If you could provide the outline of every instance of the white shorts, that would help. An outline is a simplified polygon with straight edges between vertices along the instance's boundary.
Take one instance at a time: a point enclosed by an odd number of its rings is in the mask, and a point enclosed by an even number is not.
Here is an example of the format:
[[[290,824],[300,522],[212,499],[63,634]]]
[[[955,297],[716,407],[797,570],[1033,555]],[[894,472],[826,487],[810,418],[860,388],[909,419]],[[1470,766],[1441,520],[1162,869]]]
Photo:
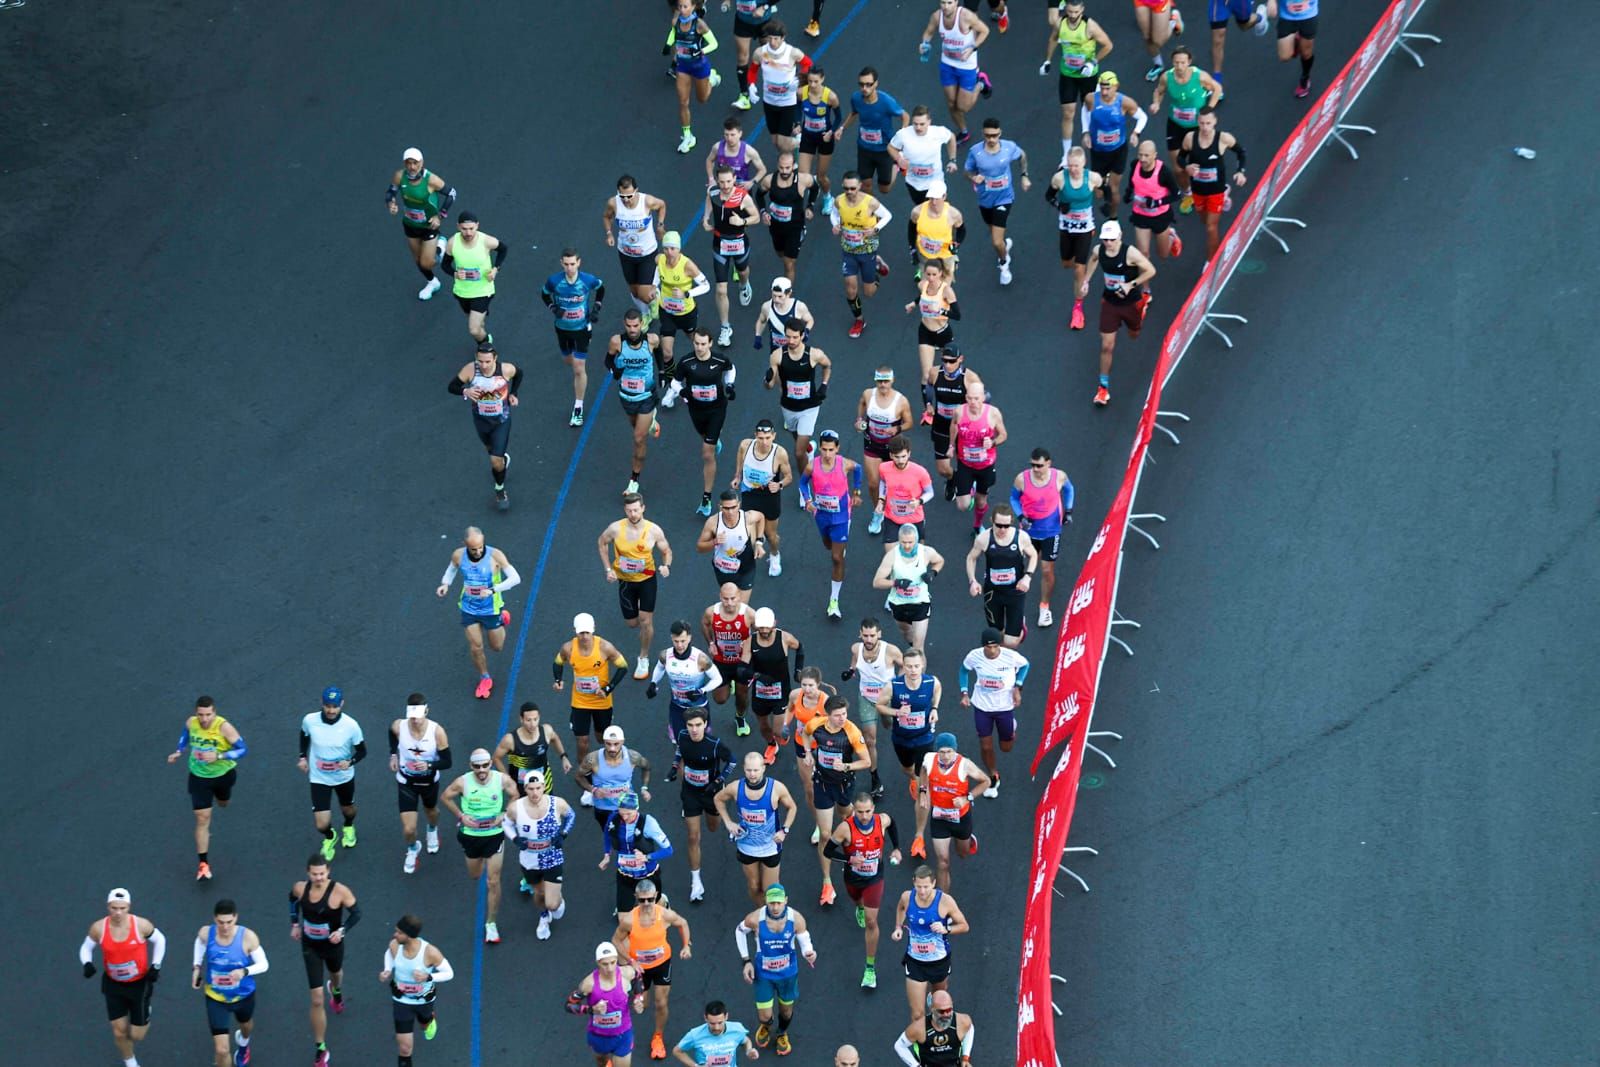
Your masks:
[[[799,411],[783,410],[783,428],[799,436],[813,437],[814,435],[820,405]]]

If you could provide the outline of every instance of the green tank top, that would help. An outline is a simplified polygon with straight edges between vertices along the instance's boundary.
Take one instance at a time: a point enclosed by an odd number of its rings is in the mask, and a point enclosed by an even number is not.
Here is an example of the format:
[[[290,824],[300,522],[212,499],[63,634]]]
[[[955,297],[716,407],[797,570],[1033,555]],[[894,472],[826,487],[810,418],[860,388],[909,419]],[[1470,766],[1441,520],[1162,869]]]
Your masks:
[[[1178,82],[1170,69],[1165,76],[1171,119],[1174,124],[1189,129],[1197,128],[1199,109],[1204,106],[1209,96],[1198,70],[1192,70],[1187,84]]]
[[[1086,14],[1076,28],[1070,26],[1064,17],[1058,24],[1058,35],[1060,43],[1060,74],[1071,77],[1084,76],[1083,69],[1094,61],[1099,43],[1090,35],[1089,26],[1090,21]]]
[[[463,813],[476,819],[496,819],[504,810],[504,793],[498,775],[492,775],[488,783],[480,784],[470,772],[466,778],[460,807]],[[479,837],[498,836],[504,832],[497,820],[492,826],[486,828],[462,826],[460,831],[466,835]]]
[[[415,180],[408,179],[403,171],[400,185],[401,213],[406,225],[423,230],[429,228],[429,219],[438,214],[441,203],[439,194],[430,190],[431,172],[423,168]]]
[[[224,775],[235,768],[237,761],[219,758],[213,761],[203,762],[196,758],[196,753],[203,750],[220,753],[230,749],[231,745],[224,736],[223,729],[227,724],[227,720],[219,715],[214,717],[210,726],[206,728],[200,727],[196,718],[191,716],[187,723],[189,745],[188,770],[193,776],[204,778],[216,778]]]
[[[456,272],[466,272],[466,277],[456,277],[453,287],[454,295],[464,298],[471,298],[494,295],[495,283],[487,277],[492,265],[491,254],[480,232],[477,240],[471,245],[466,244],[459,233],[452,236],[446,246],[453,259]]]

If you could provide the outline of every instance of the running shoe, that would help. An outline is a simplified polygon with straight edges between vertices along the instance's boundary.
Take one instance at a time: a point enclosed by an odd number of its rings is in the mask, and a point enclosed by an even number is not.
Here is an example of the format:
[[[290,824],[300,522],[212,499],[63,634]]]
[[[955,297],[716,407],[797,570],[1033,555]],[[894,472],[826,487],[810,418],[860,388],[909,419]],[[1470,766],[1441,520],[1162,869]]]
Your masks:
[[[245,1067],[249,1064],[251,1057],[249,1045],[240,1045],[233,1051],[232,1060],[236,1067]],[[233,1035],[236,1043],[245,1039],[242,1031],[235,1030]]]
[[[352,848],[356,847],[357,841],[356,827],[352,824],[348,824],[343,827],[341,842],[342,847],[347,848]]]
[[[971,139],[970,130],[962,129],[957,133],[957,143],[958,147],[966,145]],[[917,273],[920,279],[920,268]]]
[[[910,851],[911,855],[915,858],[926,859],[927,856],[924,836],[919,834],[914,837]]]
[[[915,805],[919,796],[919,784],[917,779],[913,778],[908,781],[908,791],[913,805]]]
[[[1094,395],[1093,401],[1094,405],[1103,407],[1109,405],[1110,396],[1109,389],[1105,386],[1098,386]]]
[[[733,329],[731,323],[722,323],[718,334],[717,345],[725,349],[731,347],[733,336]],[[746,304],[750,301],[746,294],[748,290],[748,282],[745,290],[741,290],[741,303]]]
[[[518,891],[522,894],[531,895],[533,891],[533,887],[528,881],[525,875],[520,880]]]
[[[706,894],[704,884],[697,880],[692,883],[689,898],[692,904],[702,902],[705,898]]]
[[[715,455],[720,456],[723,450],[723,440],[719,437],[716,443],[715,450]]]
[[[197,881],[205,880],[208,881],[212,879],[212,870],[208,862],[203,861],[198,863],[195,877]]]
[[[861,904],[857,904],[855,908],[855,920],[859,928],[865,929],[866,924],[866,910],[865,906]]]
[[[1181,13],[1177,6],[1173,4],[1170,8],[1169,22],[1171,27],[1172,33],[1179,36],[1183,35],[1185,28],[1185,22]]]
[[[493,680],[488,674],[481,677],[474,691],[475,698],[480,699],[488,699],[491,694],[493,686]]]
[[[584,409],[580,406],[574,406],[569,421],[569,426],[574,427],[581,427],[584,423]]]
[[[877,984],[875,965],[869,964],[865,966],[860,983],[860,987],[864,989],[875,989]],[[860,923],[864,926],[864,915]]]
[[[968,856],[975,856],[978,852],[979,846],[978,837],[974,832],[969,839],[969,849],[967,853]]]
[[[953,479],[946,479],[944,487],[944,499],[948,502],[953,502],[956,495],[956,486]]]
[[[639,492],[639,482],[635,479],[630,478],[625,489],[625,493],[631,494]]]
[[[823,883],[822,889],[820,895],[820,906],[832,906],[836,898],[836,892],[832,883],[829,881]]]
[[[1194,209],[1194,198],[1192,193],[1185,193],[1180,198],[1178,205],[1178,209],[1181,214],[1191,214]]]
[[[890,267],[880,255],[877,259],[877,270],[880,278],[887,278],[891,272]]]
[[[1269,29],[1266,4],[1256,5],[1251,30],[1255,36],[1262,37],[1266,35]]]
[[[1147,310],[1153,299],[1153,293],[1147,289],[1140,296],[1139,306],[1141,317],[1147,313]]]
[[[540,940],[548,940],[551,935],[551,927],[552,919],[548,911],[542,911],[536,929],[536,938]]]
[[[848,336],[853,339],[857,339],[861,337],[865,328],[865,324],[864,319],[856,318],[848,330]]]
[[[881,801],[884,797],[886,792],[886,788],[881,780],[874,772],[868,792],[871,797],[876,801]]]
[[[681,391],[681,382],[674,380],[668,387],[661,397],[660,402],[661,407],[665,409],[670,409],[674,407]]]
[[[1293,94],[1298,99],[1303,99],[1310,95],[1310,84],[1308,79],[1303,79],[1298,82]]]
[[[437,277],[431,279],[418,293],[418,299],[425,301],[430,300],[433,296],[443,285]]]
[[[753,1038],[754,1044],[761,1048],[767,1047],[771,1041],[771,1028],[770,1023],[762,1020],[759,1024]]]
[[[437,1016],[430,1019],[423,1031],[424,1038],[429,1041],[433,1040],[437,1033],[438,1029]]]
[[[676,150],[681,154],[685,154],[693,150],[697,146],[697,141],[691,129],[684,128]]]
[[[739,301],[742,306],[748,306],[752,302],[753,296],[753,286],[747,276],[739,294]]]
[[[676,782],[678,778],[680,769],[679,764],[675,762],[669,769],[664,779],[669,783]]]
[[[1159,78],[1165,69],[1164,64],[1159,54],[1152,61],[1152,66],[1146,71],[1145,80],[1149,82],[1154,82]]]
[[[324,837],[320,847],[320,852],[324,859],[331,861],[335,856],[337,849],[337,839],[334,837]]]
[[[1006,33],[1009,28],[1009,16],[1008,12],[1001,12],[996,20],[998,31],[1002,34]]]
[[[653,1060],[666,1060],[667,1053],[662,1034],[656,1031],[652,1036],[650,1044],[649,1058]]]
[[[1181,256],[1183,245],[1181,237],[1175,232],[1172,235],[1170,246],[1170,255],[1173,257]]]
[[[737,716],[735,722],[735,733],[736,737],[742,737],[750,735],[751,728],[746,718],[742,716]]]
[[[421,843],[413,843],[407,850],[405,856],[403,866],[403,872],[407,874],[412,874],[416,871],[421,850]]]
[[[986,99],[992,96],[993,90],[992,82],[986,72],[980,70],[977,75],[977,79],[980,85],[980,96]]]
[[[500,511],[505,511],[509,510],[509,498],[507,492],[502,485],[495,488],[494,496],[496,509]]]
[[[813,38],[819,37],[821,32],[818,20],[814,19],[809,20],[805,28],[805,33],[809,36]]]
[[[779,1034],[777,1038],[775,1054],[781,1057],[789,1055],[792,1051],[792,1046],[789,1038],[787,1034]]]
[[[502,609],[500,616],[502,626],[508,627],[511,625],[512,617],[509,609]]]
[[[696,509],[696,513],[703,517],[709,517],[712,513],[712,508],[709,497],[704,497],[701,503]]]
[[[644,680],[649,676],[651,668],[648,657],[644,655],[640,655],[637,659],[633,676],[635,680]]]
[[[990,786],[981,794],[988,799],[993,799],[999,797],[1000,775],[997,773],[992,776],[992,780]]]
[[[842,618],[842,614],[838,598],[830,598],[827,606],[826,613],[828,617],[836,619]]]
[[[830,214],[833,208],[834,202],[834,197],[831,193],[824,193],[819,204],[819,210],[821,214],[826,215]]]
[[[652,412],[652,422],[649,432],[651,437],[658,439],[661,434],[661,428],[658,417]]]
[[[782,569],[781,558],[779,554],[774,553],[769,556],[768,576],[773,577],[779,577],[782,573]]]
[[[484,942],[490,944],[498,944],[501,940],[496,923],[492,922],[486,922],[484,928]]]
[[[330,1067],[331,1059],[329,1051],[323,1047],[318,1047],[314,1052],[313,1067]]]
[[[766,765],[770,766],[774,764],[776,760],[778,749],[778,743],[769,743],[766,747],[763,753],[763,760]]]
[[[440,848],[440,843],[439,834],[437,828],[430,826],[426,831],[425,837],[426,841],[426,851],[430,854],[437,854]]]
[[[709,81],[713,89],[719,87],[722,82],[722,78],[719,72],[714,69],[710,73]]]
[[[580,806],[589,807],[593,807],[594,799],[592,790],[584,790],[580,798]]]
[[[342,990],[334,987],[331,980],[325,980],[324,985],[325,994],[330,1005],[335,1014],[342,1014],[345,1008]]]
[[[732,103],[732,107],[739,110],[748,110],[752,107],[751,102],[746,94],[741,92]]]
[[[922,425],[932,425],[934,416],[931,408],[924,408],[920,420]]]
[[[1041,605],[1038,615],[1038,625],[1042,628],[1048,628],[1054,625],[1054,617],[1052,611],[1046,606]]]
[[[884,519],[881,511],[874,511],[873,515],[868,525],[868,530],[869,534],[874,535],[881,533]],[[202,864],[202,867],[206,866]]]
[[[820,828],[814,827],[811,833],[810,839],[810,843],[814,846],[820,843]],[[799,744],[798,738],[796,743]]]

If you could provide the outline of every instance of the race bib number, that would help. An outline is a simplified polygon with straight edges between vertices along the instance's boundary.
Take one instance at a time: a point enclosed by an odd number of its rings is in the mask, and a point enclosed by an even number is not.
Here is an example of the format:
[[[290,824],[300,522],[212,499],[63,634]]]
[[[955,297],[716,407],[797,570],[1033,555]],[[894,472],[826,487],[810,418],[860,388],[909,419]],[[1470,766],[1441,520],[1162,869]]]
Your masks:
[[[827,125],[825,116],[814,116],[807,114],[803,119],[803,127],[806,131],[814,133],[820,133],[825,131]]]
[[[302,922],[302,936],[316,940],[324,940],[328,938],[331,932],[330,923],[322,923]]]
[[[423,209],[406,207],[403,213],[406,220],[410,222],[421,223],[426,223],[429,217],[427,212]]]
[[[1123,142],[1124,132],[1119,130],[1097,130],[1095,136],[1095,144],[1103,150],[1111,150],[1116,148]]]
[[[466,281],[477,281],[482,280],[483,271],[479,268],[458,268],[458,279]]]
[[[979,464],[987,458],[988,450],[980,446],[967,446],[960,448],[960,459],[969,464]]]
[[[927,720],[927,711],[907,707],[900,710],[896,715],[896,722],[904,730],[920,730],[925,727]]]
[[[619,855],[618,866],[621,869],[631,871],[642,871],[647,865],[647,859],[634,857],[631,853]]]
[[[664,296],[661,300],[661,308],[669,314],[680,315],[684,314],[687,304],[686,298],[679,296]]]
[[[881,695],[884,690],[886,683],[881,680],[870,680],[863,675],[860,682],[860,693],[863,698],[875,703]]]
[[[769,204],[769,213],[773,222],[787,223],[793,220],[793,206],[786,204]]]
[[[1061,216],[1062,227],[1068,232],[1077,233],[1087,233],[1092,232],[1093,228],[1092,208],[1071,209]]]
[[[338,765],[343,761],[335,760],[318,759],[316,764],[318,771],[329,772],[333,772],[343,769]]]
[[[843,765],[843,760],[840,753],[826,749],[818,750],[817,756],[819,765],[827,770],[839,770]]]
[[[988,573],[991,584],[998,585],[1014,585],[1017,581],[1017,573],[1015,567],[991,568]]]
[[[640,965],[648,967],[658,963],[665,957],[666,951],[664,947],[652,947],[640,950],[635,954],[635,959]]]
[[[790,955],[786,954],[778,957],[762,957],[761,963],[763,972],[780,972],[788,969],[791,959]]]
[[[691,385],[690,394],[692,399],[702,402],[715,402],[718,396],[719,387],[714,384],[708,385]]]
[[[874,146],[880,146],[884,144],[884,131],[877,129],[870,129],[863,126],[859,131],[859,143]]]
[[[473,585],[469,584],[464,586],[464,592],[466,596],[474,598],[482,598],[490,596],[493,591],[492,587],[481,585]]]
[[[918,234],[918,246],[923,255],[930,258],[937,258],[944,249],[944,243],[943,239]],[[925,301],[924,306],[924,314],[930,314]]]
[[[764,486],[770,481],[771,473],[765,470],[753,468],[747,468],[744,473],[744,481],[747,486],[758,488]]]
[[[792,400],[805,400],[811,397],[811,381],[791,381],[785,383],[785,397]]]
[[[1006,176],[986,178],[984,182],[984,187],[989,190],[994,191],[999,191],[1004,190],[1010,187],[1011,183],[1009,175],[1004,175]]]
[[[716,553],[713,558],[714,569],[726,574],[734,574],[739,570],[742,562],[740,553],[729,548],[724,548]]]
[[[940,959],[943,954],[943,945],[942,940],[938,935],[913,933],[909,937],[909,954],[915,959],[922,961],[930,961]]]
[[[683,773],[685,784],[696,787],[706,787],[710,781],[710,770],[701,770],[685,767]]]
[[[781,682],[777,682],[757,680],[754,686],[754,693],[756,698],[766,700],[781,700],[783,695],[783,686]]]
[[[1197,122],[1198,109],[1194,107],[1184,107],[1174,106],[1172,113],[1173,122],[1183,125],[1193,125]]]
[[[897,517],[908,517],[914,514],[920,506],[920,501],[908,499],[897,499],[891,499],[889,506],[891,513]]]
[[[760,809],[742,809],[740,813],[740,821],[745,827],[753,829],[764,826],[767,821],[767,811]]]
[[[422,775],[428,773],[431,769],[431,762],[426,760],[409,758],[404,760],[402,766],[404,771],[413,776]]]
[[[746,251],[746,241],[743,235],[734,237],[720,237],[718,245],[720,254],[726,258],[735,258],[742,257]]]
[[[138,976],[138,964],[134,961],[125,961],[121,962],[108,963],[106,967],[106,973],[113,981],[128,982],[136,980]]]
[[[832,513],[838,513],[841,509],[840,496],[832,494],[817,494],[812,498],[817,510]]]
[[[580,675],[575,678],[575,691],[580,694],[591,695],[598,695],[603,688],[598,677],[593,675]]]
[[[648,569],[648,561],[642,558],[622,556],[616,559],[616,568],[621,572],[631,574],[642,574]]]
[[[401,995],[419,997],[425,995],[428,985],[424,982],[395,981],[395,988]]]
[[[1199,167],[1194,177],[1194,181],[1205,183],[1216,183],[1219,178],[1219,170],[1216,166],[1206,167]]]
[[[922,179],[931,179],[935,173],[936,165],[931,163],[913,163],[908,163],[908,170],[907,172],[910,177]]]
[[[997,677],[987,676],[979,678],[977,684],[979,688],[992,692],[996,692],[1005,688],[1005,684],[1004,679]]]
[[[869,877],[877,873],[879,862],[879,853],[875,851],[870,853],[855,852],[851,855],[850,868],[856,874]]]
[[[225,991],[237,989],[240,985],[240,980],[233,975],[231,969],[225,970],[212,969],[209,975],[208,983],[214,990]]]
[[[931,810],[934,817],[944,821],[959,822],[964,814],[959,806],[934,805]]]
[[[643,376],[635,375],[624,375],[619,381],[619,385],[622,391],[634,394],[644,393],[648,387],[648,382]]]
[[[620,1029],[623,1022],[623,1012],[619,1010],[609,1010],[591,1015],[596,1029],[611,1030]]]

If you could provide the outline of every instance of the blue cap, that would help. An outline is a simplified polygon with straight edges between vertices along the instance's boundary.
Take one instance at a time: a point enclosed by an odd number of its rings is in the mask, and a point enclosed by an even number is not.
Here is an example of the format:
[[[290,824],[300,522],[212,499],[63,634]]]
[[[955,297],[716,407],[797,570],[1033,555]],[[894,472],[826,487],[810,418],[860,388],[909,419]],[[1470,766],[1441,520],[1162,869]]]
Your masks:
[[[948,748],[955,749],[957,746],[957,737],[951,732],[941,732],[935,738],[934,744],[936,749]]]
[[[630,790],[622,795],[618,804],[619,809],[637,810],[640,804],[639,794]]]
[[[321,699],[324,706],[336,707],[341,706],[344,700],[343,692],[341,688],[336,686],[329,686],[323,690]]]

